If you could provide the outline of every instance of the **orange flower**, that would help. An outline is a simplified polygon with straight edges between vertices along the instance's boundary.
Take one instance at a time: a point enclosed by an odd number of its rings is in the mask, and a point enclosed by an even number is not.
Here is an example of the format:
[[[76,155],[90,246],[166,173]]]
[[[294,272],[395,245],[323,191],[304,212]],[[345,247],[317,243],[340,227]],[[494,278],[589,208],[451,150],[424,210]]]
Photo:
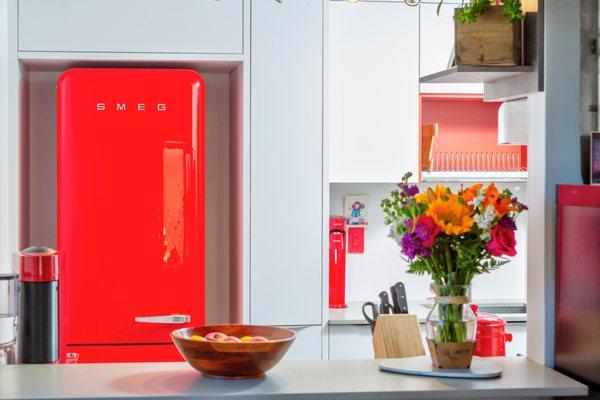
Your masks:
[[[444,199],[450,197],[448,190],[445,186],[441,185],[437,185],[434,189],[429,188],[425,191],[415,196],[414,198],[417,203],[423,203],[432,201],[436,199]]]
[[[484,210],[485,208],[486,210],[489,205],[493,205],[495,206],[497,201],[500,197],[500,193],[493,183],[492,183],[490,184],[489,184],[485,191],[485,195],[483,203]]]
[[[477,193],[483,186],[483,184],[479,183],[473,185],[461,193],[461,198],[467,203],[473,200]]]
[[[513,211],[518,211],[518,208],[513,204],[511,199],[509,198],[499,198],[494,205],[495,208],[498,215],[501,217],[508,212]]]
[[[473,225],[474,221],[470,215],[470,211],[468,207],[464,205],[459,201],[457,196],[451,196],[446,199],[438,198],[430,202],[426,214],[432,218],[440,227],[443,232],[449,235],[459,235],[468,232]]]

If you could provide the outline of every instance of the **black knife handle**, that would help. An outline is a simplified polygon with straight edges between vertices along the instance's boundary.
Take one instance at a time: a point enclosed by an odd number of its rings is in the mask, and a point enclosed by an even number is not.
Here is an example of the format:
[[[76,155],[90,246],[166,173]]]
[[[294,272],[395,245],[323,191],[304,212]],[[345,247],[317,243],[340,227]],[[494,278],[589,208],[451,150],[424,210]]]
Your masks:
[[[393,285],[390,289],[392,293],[392,297],[394,301],[394,312],[400,314],[408,314],[408,306],[405,287],[402,282],[399,282]]]
[[[388,314],[392,313],[393,309],[393,308],[390,303],[388,294],[386,291],[382,291],[379,295],[380,301],[381,301],[380,306],[380,314]]]

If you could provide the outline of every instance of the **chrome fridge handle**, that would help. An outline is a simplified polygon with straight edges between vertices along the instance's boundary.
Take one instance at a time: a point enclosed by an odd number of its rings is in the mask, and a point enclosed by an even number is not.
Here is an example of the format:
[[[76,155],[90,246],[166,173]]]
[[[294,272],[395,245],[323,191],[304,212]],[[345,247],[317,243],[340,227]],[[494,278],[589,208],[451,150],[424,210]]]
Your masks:
[[[150,316],[136,316],[134,320],[137,323],[142,323],[165,324],[177,324],[190,323],[191,319],[190,315],[184,314],[174,314],[170,315]]]

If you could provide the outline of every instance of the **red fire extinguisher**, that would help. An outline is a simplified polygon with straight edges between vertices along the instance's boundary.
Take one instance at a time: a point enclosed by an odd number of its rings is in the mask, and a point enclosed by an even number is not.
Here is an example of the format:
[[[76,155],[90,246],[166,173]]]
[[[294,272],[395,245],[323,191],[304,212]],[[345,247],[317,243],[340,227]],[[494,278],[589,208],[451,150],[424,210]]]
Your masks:
[[[346,253],[346,245],[345,218],[341,216],[330,217],[329,232],[329,308],[346,308],[345,295],[345,275]]]

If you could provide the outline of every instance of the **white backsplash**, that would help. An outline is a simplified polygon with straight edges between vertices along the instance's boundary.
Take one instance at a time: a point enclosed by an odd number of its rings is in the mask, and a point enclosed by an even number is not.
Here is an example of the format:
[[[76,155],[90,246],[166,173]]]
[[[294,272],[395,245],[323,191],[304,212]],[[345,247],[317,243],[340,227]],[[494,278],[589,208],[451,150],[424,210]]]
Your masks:
[[[369,224],[365,232],[365,252],[361,254],[346,254],[346,301],[377,300],[379,292],[390,287],[394,282],[401,281],[405,283],[408,298],[412,300],[420,300],[430,297],[429,286],[430,279],[426,276],[417,276],[406,273],[406,264],[400,257],[400,249],[388,235],[389,229],[383,222],[384,217],[379,202],[396,188],[396,184],[374,183],[336,183],[330,185],[330,215],[343,215],[344,196],[365,194],[369,196],[368,212]],[[473,282],[473,299],[526,299],[526,212],[517,220],[517,254],[512,261],[489,274],[476,277]],[[509,188],[522,202],[527,203],[527,183],[497,183],[498,189]],[[420,191],[436,185],[432,183],[420,183]],[[446,183],[454,190],[461,188],[459,183]]]

